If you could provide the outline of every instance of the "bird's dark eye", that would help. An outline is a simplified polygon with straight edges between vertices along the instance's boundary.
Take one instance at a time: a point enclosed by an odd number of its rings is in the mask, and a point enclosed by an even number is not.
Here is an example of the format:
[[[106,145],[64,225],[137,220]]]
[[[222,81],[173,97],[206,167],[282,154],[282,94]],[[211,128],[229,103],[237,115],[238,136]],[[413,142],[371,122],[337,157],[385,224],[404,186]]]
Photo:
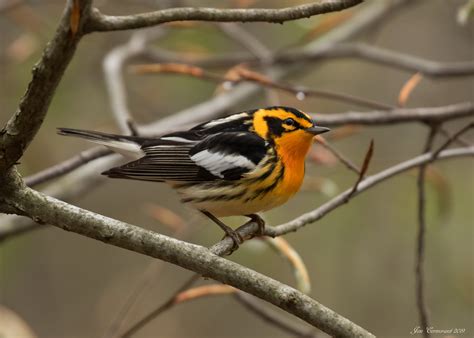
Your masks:
[[[283,123],[289,126],[294,126],[296,125],[296,121],[295,120],[291,118],[288,118],[284,120]]]

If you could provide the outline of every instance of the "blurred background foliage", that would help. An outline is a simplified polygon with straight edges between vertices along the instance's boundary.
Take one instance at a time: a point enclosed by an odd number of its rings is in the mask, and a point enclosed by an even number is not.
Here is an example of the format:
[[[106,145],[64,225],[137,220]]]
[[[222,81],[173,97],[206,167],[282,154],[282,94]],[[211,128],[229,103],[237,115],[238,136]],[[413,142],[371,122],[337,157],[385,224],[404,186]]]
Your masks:
[[[305,260],[312,282],[312,297],[378,335],[386,337],[406,337],[418,323],[414,293],[414,259],[416,230],[416,171],[411,171],[388,181],[361,195],[320,221],[285,237]],[[39,337],[97,337],[102,334],[153,259],[50,227],[32,232],[0,243],[0,303],[18,313]],[[469,337],[474,333],[473,261],[474,167],[471,159],[455,159],[436,164],[430,173],[427,187],[426,290],[432,325],[438,329],[465,328]],[[59,162],[90,146],[85,142],[56,135],[57,126],[116,132],[101,68],[104,56],[114,47],[127,41],[132,32],[94,33],[83,40],[55,95],[45,123],[21,162],[21,173],[28,175]],[[455,0],[414,0],[353,40],[437,61],[459,61],[474,60],[474,26],[471,20],[462,25],[457,20],[458,11],[467,1]],[[4,124],[14,111],[30,79],[31,69],[53,31],[65,3],[59,0],[31,1],[0,12],[0,123]],[[166,186],[122,180],[109,180],[76,201],[78,206],[172,236],[173,231],[162,210],[172,210],[189,227],[183,237],[194,243],[210,245],[220,239],[221,231],[206,220],[180,205],[177,196]],[[139,332],[138,337],[286,337],[284,333],[262,322],[228,296],[203,299],[173,308]],[[395,105],[400,89],[412,74],[353,59],[337,59],[298,65],[302,69],[287,81],[314,88],[348,93]],[[179,75],[136,75],[125,72],[130,108],[135,118],[142,123],[155,120],[208,99],[214,94],[217,84]],[[428,130],[421,124],[403,124],[392,126],[363,128],[333,144],[356,163],[361,164],[370,139],[375,139],[375,153],[368,173],[373,173],[421,153]],[[324,163],[308,161],[305,188],[289,204],[264,214],[269,224],[280,224],[314,208],[354,183],[356,175],[320,152],[314,156]],[[160,48],[205,56],[221,53],[241,52],[242,48],[210,23],[197,23],[187,26],[170,28],[167,37],[157,42]],[[317,38],[317,28],[328,18],[342,15],[337,13],[278,25],[259,23],[241,25],[273,50],[286,50],[303,41]],[[422,79],[410,97],[407,107],[429,107],[473,100],[474,79],[470,77]],[[291,285],[295,283],[287,265],[269,248],[255,240],[244,245],[231,259]],[[153,277],[152,285],[132,314],[132,322],[166,300],[190,273],[172,265],[163,265]],[[367,109],[320,98],[298,100],[295,96],[279,92],[280,103],[310,112],[331,113]],[[106,14],[128,14],[153,10],[158,1],[102,0],[95,3]],[[304,1],[192,1],[194,6],[233,7],[280,7],[298,4]],[[267,105],[262,93],[236,107],[231,112]],[[459,129],[465,121],[457,121],[447,126],[452,131]],[[227,219],[230,224],[239,225],[244,218]],[[473,141],[472,133],[465,136]]]

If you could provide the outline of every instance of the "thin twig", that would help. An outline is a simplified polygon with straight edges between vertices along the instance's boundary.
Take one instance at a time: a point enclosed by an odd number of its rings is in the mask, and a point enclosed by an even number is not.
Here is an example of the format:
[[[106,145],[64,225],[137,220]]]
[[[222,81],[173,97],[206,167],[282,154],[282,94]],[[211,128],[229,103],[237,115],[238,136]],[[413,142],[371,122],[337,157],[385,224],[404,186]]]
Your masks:
[[[95,147],[84,151],[73,157],[46,169],[29,176],[25,178],[25,184],[32,187],[59,177],[69,173],[78,168],[96,159],[112,154],[112,151],[106,148],[102,147]]]
[[[329,151],[342,163],[350,170],[351,170],[357,174],[360,175],[361,170],[348,158],[333,146],[326,140],[322,137],[320,135],[315,138],[318,140],[320,145]]]
[[[453,141],[455,142],[460,146],[468,147],[472,145],[467,141],[459,136]],[[442,126],[440,126],[439,129],[439,133],[443,135],[448,139],[452,138],[453,134],[452,136],[451,133]]]
[[[425,235],[426,231],[425,208],[425,201],[426,197],[425,192],[425,181],[426,169],[429,162],[422,164],[419,168],[419,172],[417,181],[418,193],[418,230],[416,242],[415,267],[416,292],[416,303],[421,327],[425,338],[429,338],[430,334],[428,330],[429,325],[429,321],[424,289],[424,275],[423,268],[425,249]],[[431,150],[437,131],[437,126],[433,125],[430,130],[424,149],[423,153],[427,153]]]
[[[436,159],[440,152],[447,148],[448,146],[457,140],[458,140],[461,135],[466,132],[470,129],[474,128],[474,122],[471,122],[462,128],[454,134],[449,136],[446,142],[439,147],[432,155],[433,159]]]
[[[100,13],[98,9],[94,9],[87,26],[88,32],[101,31],[123,30],[141,28],[157,25],[168,22],[179,21],[195,21],[236,22],[258,22],[281,23],[287,21],[310,17],[315,15],[338,11],[354,6],[362,2],[364,0],[322,0],[313,3],[279,9],[225,9],[188,7],[166,9],[157,11],[140,14],[124,16],[110,16]]]
[[[374,141],[372,139],[369,146],[369,147],[367,151],[361,168],[359,174],[358,178],[352,189],[348,195],[347,196],[345,201],[348,202],[356,192],[360,183],[364,178],[365,175],[367,171],[373,154],[374,145]]]
[[[103,68],[106,86],[113,115],[122,133],[127,134],[137,134],[138,131],[128,107],[127,94],[123,76],[123,68],[126,62],[133,57],[143,53],[150,41],[158,38],[164,35],[166,30],[161,28],[151,31],[141,31],[135,32],[125,44],[116,47],[109,52],[105,57],[103,61]]]

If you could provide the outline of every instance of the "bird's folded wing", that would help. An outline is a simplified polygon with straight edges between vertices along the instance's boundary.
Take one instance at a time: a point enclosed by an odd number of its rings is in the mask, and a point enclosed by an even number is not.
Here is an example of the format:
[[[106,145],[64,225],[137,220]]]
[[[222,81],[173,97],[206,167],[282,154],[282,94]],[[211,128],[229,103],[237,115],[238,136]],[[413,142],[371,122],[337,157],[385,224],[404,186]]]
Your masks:
[[[170,181],[193,182],[211,181],[219,179],[228,180],[235,180],[240,178],[246,173],[255,169],[266,153],[267,145],[263,139],[253,133],[245,132],[227,132],[209,136],[200,141],[171,144],[162,144],[144,145],[142,149],[146,155],[140,159],[110,170],[104,173],[108,177],[126,178],[150,181]]]
[[[248,132],[224,132],[207,138],[196,145],[190,151],[190,158],[199,166],[221,179],[230,180],[240,179],[244,174],[254,170],[265,155],[267,150],[267,144],[262,138],[255,134]]]

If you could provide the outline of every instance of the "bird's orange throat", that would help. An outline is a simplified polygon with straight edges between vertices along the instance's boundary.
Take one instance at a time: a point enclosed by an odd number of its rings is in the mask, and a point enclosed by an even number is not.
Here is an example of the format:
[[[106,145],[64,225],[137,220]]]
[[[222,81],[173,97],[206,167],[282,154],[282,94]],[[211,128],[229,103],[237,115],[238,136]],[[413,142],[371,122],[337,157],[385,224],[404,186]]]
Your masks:
[[[313,135],[302,130],[301,130],[286,134],[275,140],[275,144],[278,149],[278,152],[285,168],[285,175],[282,187],[281,188],[286,190],[291,195],[298,191],[303,181],[305,168],[305,158],[313,142]]]

